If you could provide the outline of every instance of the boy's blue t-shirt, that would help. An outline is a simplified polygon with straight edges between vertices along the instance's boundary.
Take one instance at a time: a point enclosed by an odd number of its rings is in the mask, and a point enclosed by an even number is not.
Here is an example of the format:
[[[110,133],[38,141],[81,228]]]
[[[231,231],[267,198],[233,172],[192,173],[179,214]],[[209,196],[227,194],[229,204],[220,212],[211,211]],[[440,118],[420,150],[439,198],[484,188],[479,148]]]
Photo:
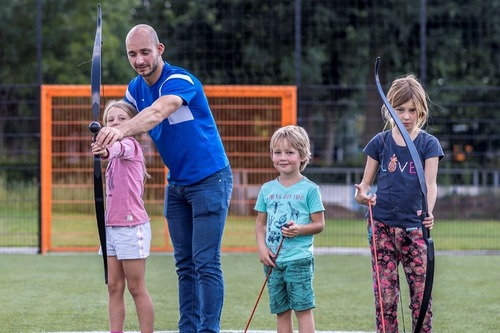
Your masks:
[[[229,161],[226,154],[202,85],[197,78],[183,68],[172,66],[165,62],[161,77],[154,85],[149,86],[141,76],[137,76],[130,82],[126,93],[125,100],[134,105],[139,112],[150,105],[161,96],[168,95],[176,95],[182,98],[184,104],[176,111],[161,123],[148,132],[151,137],[164,163],[169,170],[168,180],[170,184],[181,185],[191,185],[213,174],[229,165]]]
[[[370,157],[379,162],[379,167],[376,178],[377,188],[376,192],[377,198],[376,204],[372,209],[374,219],[390,226],[406,228],[421,226],[421,219],[416,213],[422,209],[422,196],[418,179],[414,164],[407,146],[398,146],[394,140],[390,130],[379,133],[371,139],[363,151]],[[416,147],[424,167],[426,159],[434,157],[441,159],[444,155],[442,148],[437,138],[422,130],[413,141]]]
[[[322,200],[319,186],[304,177],[301,181],[289,187],[284,186],[276,179],[263,184],[259,192],[257,200],[254,209],[259,212],[267,213],[266,243],[269,249],[275,254],[282,239],[281,227],[291,219],[298,224],[307,224],[311,223],[310,215],[325,210]],[[276,261],[282,262],[304,258],[313,256],[313,235],[303,235],[285,239]]]

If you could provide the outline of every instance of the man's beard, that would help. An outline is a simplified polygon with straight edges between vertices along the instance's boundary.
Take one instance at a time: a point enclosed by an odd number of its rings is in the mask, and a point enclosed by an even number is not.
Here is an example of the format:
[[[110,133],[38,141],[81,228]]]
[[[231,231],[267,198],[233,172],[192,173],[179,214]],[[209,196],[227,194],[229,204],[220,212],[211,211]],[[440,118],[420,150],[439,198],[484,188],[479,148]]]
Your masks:
[[[141,76],[146,78],[150,76],[155,72],[158,67],[158,60],[156,60],[153,65],[151,71],[148,72],[143,74],[140,74]]]

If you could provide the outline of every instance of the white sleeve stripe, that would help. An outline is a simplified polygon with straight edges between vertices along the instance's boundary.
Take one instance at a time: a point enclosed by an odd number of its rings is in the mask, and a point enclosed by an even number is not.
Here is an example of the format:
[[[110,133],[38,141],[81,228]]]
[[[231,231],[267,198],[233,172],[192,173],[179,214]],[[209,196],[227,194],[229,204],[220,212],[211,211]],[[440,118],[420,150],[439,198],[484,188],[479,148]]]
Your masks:
[[[165,82],[171,79],[182,79],[187,81],[194,85],[194,83],[190,76],[183,74],[172,74],[174,75],[170,75],[165,81]]]
[[[138,110],[137,102],[136,102],[135,98],[131,95],[128,89],[127,88],[126,95],[126,99],[132,103],[139,112],[141,110]]]

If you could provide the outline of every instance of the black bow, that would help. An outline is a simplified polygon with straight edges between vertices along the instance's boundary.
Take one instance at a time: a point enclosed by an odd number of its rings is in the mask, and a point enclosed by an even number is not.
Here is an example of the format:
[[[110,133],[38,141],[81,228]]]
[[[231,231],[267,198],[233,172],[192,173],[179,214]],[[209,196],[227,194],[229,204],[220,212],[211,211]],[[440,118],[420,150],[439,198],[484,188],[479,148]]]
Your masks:
[[[100,100],[101,78],[101,58],[102,32],[102,22],[101,5],[98,3],[97,12],[97,26],[92,59],[91,78],[91,97],[93,120],[89,125],[89,129],[93,134],[93,141],[95,142],[96,137],[101,128],[101,126],[98,120],[100,112]],[[104,273],[105,283],[108,284],[108,273],[106,239],[104,201],[102,178],[101,161],[100,156],[94,155],[93,159],[94,179],[94,193],[96,217],[104,267]]]
[[[377,88],[380,96],[384,104],[390,113],[405,142],[415,166],[416,171],[420,186],[422,197],[422,212],[421,216],[422,222],[427,215],[427,188],[425,179],[424,170],[421,159],[418,153],[415,145],[411,139],[407,131],[386,97],[380,83],[378,72],[380,57],[377,57],[375,65],[375,79]],[[422,224],[421,229],[422,227],[423,236],[427,246],[427,267],[425,281],[425,285],[419,315],[413,333],[419,333],[426,315],[431,297],[434,275],[434,243],[430,235],[429,229]]]

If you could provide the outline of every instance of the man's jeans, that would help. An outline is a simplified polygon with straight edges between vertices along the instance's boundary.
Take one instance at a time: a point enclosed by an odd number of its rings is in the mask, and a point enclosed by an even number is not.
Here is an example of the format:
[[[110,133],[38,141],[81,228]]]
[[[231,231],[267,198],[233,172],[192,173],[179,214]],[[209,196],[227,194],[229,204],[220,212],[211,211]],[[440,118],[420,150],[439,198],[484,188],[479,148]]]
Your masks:
[[[167,220],[170,237],[173,245],[175,262],[177,268],[180,318],[178,323],[179,333],[204,332],[219,332],[224,295],[224,283],[220,259],[220,252],[222,237],[229,206],[233,185],[233,179],[231,169],[229,166],[197,183],[189,186],[167,185],[165,200],[165,216]]]

